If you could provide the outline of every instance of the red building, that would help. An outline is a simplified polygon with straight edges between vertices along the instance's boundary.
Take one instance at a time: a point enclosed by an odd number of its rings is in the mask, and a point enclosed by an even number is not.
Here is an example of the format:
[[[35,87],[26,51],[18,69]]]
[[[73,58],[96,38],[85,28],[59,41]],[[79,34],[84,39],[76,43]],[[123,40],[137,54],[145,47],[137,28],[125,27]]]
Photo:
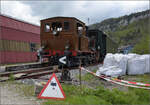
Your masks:
[[[16,19],[5,15],[0,14],[0,64],[14,63],[27,62],[32,62],[36,61],[36,49],[38,49],[40,45],[40,27],[36,25],[30,24],[32,23],[25,22],[21,20]]]

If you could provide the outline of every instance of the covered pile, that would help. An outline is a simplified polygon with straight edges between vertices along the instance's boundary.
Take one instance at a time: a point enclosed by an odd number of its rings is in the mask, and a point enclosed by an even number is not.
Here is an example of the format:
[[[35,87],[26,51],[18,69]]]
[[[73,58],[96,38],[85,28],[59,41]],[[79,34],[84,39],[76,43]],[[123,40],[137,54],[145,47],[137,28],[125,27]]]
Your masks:
[[[114,54],[108,53],[105,58],[104,61],[104,63],[102,67],[99,67],[99,70],[97,70],[96,74],[99,75],[103,74],[108,76],[117,77],[119,76],[128,74],[129,75],[134,75],[139,74],[150,73],[150,55],[146,55],[130,54],[125,55],[123,54]]]

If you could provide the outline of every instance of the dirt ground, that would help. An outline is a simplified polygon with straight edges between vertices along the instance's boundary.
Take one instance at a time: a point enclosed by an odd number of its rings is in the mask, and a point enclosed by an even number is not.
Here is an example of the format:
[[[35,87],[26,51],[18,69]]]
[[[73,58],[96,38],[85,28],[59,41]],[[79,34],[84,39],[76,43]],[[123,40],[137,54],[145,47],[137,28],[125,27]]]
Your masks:
[[[22,92],[18,92],[16,89],[16,88],[15,84],[8,84],[6,83],[2,84],[1,82],[0,87],[0,105],[41,105],[41,102],[37,101],[38,100],[34,97],[28,97],[23,95]]]

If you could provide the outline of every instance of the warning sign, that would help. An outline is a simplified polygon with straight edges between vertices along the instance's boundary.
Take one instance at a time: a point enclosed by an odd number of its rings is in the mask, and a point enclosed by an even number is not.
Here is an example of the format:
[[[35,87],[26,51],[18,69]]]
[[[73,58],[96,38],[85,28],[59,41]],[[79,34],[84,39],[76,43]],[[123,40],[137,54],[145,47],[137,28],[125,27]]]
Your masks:
[[[65,99],[65,95],[59,82],[54,72],[53,74],[45,86],[42,90],[38,97],[38,98],[45,99]]]
[[[60,62],[64,64],[66,64],[66,60],[65,62],[66,58],[66,56],[65,56],[61,58],[60,57],[59,62]]]

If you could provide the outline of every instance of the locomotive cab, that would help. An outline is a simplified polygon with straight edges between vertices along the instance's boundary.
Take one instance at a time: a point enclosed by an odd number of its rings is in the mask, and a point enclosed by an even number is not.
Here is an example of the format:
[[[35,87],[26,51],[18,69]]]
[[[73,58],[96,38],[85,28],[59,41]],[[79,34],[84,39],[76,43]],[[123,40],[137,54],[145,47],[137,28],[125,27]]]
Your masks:
[[[87,43],[84,41],[88,41],[87,37],[85,35],[85,24],[79,20],[75,18],[71,17],[52,17],[54,18],[50,18],[42,20],[41,21],[41,31],[40,35],[41,39],[41,45],[46,47],[47,50],[56,50],[63,51],[65,50],[65,46],[69,45],[69,50],[73,50],[75,51],[82,50],[80,51],[88,50],[88,44],[84,44],[84,46],[82,43]],[[82,41],[79,44],[79,36],[80,36]]]

